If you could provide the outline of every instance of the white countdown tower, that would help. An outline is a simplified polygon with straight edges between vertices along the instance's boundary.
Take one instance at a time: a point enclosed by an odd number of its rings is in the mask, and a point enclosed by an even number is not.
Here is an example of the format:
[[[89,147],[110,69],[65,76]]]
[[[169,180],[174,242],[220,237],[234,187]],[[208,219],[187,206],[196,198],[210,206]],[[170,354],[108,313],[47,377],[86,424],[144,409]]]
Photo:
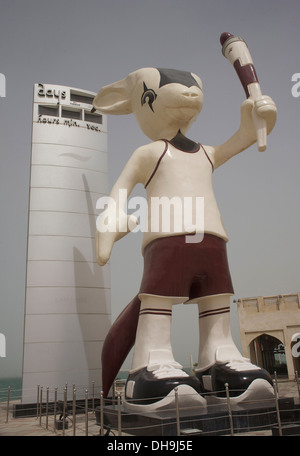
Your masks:
[[[110,294],[110,274],[109,265],[100,269],[95,260],[96,204],[98,198],[108,193],[107,136],[106,116],[91,112],[94,93],[63,86],[43,84],[35,84],[34,91],[28,239],[24,341],[22,403],[36,401],[38,385],[51,388],[75,385],[79,396],[81,389],[90,387],[93,382],[100,387],[101,381],[101,353],[103,341],[111,323]]]

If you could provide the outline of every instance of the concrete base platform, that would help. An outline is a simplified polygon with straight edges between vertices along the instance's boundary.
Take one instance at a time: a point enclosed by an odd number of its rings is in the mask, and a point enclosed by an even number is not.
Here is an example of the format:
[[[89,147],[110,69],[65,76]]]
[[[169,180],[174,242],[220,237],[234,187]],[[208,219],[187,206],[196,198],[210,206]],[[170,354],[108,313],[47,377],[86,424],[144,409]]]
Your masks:
[[[227,406],[223,405],[210,405],[205,409],[182,409],[179,411],[181,435],[197,435],[201,436],[230,435],[231,431],[230,422]],[[138,436],[177,436],[177,426],[175,410],[164,411],[148,413],[130,413],[121,406],[121,421],[122,431],[128,434]],[[253,403],[241,405],[232,405],[231,408],[234,433],[242,433],[254,431],[260,429],[270,430],[278,424],[276,411],[275,400],[270,400],[259,403]],[[279,398],[279,405],[281,420],[282,424],[300,421],[300,404],[298,398]],[[117,406],[104,406],[104,425],[106,429],[110,428],[114,429],[118,429],[118,413]],[[100,426],[100,410],[96,407],[96,422]]]

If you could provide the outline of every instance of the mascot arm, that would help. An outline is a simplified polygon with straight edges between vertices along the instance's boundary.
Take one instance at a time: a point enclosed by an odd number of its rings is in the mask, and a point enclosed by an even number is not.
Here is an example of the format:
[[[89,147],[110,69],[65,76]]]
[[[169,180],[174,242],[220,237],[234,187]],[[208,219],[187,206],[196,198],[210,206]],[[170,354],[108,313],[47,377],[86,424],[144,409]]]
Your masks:
[[[256,100],[250,99],[246,99],[241,106],[241,115],[240,126],[236,133],[223,144],[218,146],[212,147],[211,148],[207,147],[212,157],[215,169],[234,156],[248,148],[256,142],[256,132],[253,120],[253,110],[260,116],[265,119],[267,127],[267,134],[269,134],[273,129],[276,123],[277,111],[274,101],[268,96],[262,96]]]

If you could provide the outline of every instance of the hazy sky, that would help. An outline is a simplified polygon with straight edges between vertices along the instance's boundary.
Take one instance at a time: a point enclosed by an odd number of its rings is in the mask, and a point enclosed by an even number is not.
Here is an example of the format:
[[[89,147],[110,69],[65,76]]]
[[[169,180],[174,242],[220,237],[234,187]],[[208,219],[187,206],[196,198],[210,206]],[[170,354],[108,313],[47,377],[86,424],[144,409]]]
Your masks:
[[[117,81],[136,69],[147,66],[166,67],[192,71],[200,76],[204,85],[204,108],[188,136],[204,144],[220,144],[230,137],[239,126],[239,109],[245,95],[232,66],[222,55],[219,40],[220,34],[226,31],[243,37],[249,46],[263,91],[274,99],[278,108],[278,122],[268,141],[268,150],[263,153],[257,152],[256,144],[214,172],[214,186],[217,199],[229,237],[228,252],[236,299],[249,296],[282,294],[300,291],[299,275],[300,265],[299,238],[299,188],[300,98],[292,96],[292,75],[300,72],[299,54],[300,42],[299,18],[300,14],[300,0],[83,0],[0,0],[0,72],[6,76],[6,98],[0,98],[1,176],[1,216],[0,333],[5,334],[7,342],[7,358],[0,358],[0,377],[21,374],[25,292],[25,281],[33,84],[37,82],[67,85],[97,92],[101,86]],[[142,274],[141,235],[131,234],[115,244],[111,259],[112,275],[112,314],[113,320],[137,292]],[[108,117],[109,182],[111,188],[131,154],[137,147],[149,141],[140,131],[133,116]],[[190,353],[196,361],[198,347],[197,306],[175,306],[173,330],[175,357],[187,366]],[[233,311],[232,326],[237,340],[239,332],[236,315]],[[138,186],[135,194],[145,194]]]

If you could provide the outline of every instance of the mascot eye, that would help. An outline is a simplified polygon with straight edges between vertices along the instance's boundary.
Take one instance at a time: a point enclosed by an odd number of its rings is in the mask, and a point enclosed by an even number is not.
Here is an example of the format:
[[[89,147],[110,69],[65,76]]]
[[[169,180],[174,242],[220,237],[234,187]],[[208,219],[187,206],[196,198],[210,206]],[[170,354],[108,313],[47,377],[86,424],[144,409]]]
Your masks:
[[[152,111],[154,112],[152,105],[155,100],[156,100],[157,96],[157,94],[152,89],[148,89],[145,83],[143,83],[144,89],[144,91],[141,98],[141,102],[142,106],[146,103],[148,103],[149,106]]]

